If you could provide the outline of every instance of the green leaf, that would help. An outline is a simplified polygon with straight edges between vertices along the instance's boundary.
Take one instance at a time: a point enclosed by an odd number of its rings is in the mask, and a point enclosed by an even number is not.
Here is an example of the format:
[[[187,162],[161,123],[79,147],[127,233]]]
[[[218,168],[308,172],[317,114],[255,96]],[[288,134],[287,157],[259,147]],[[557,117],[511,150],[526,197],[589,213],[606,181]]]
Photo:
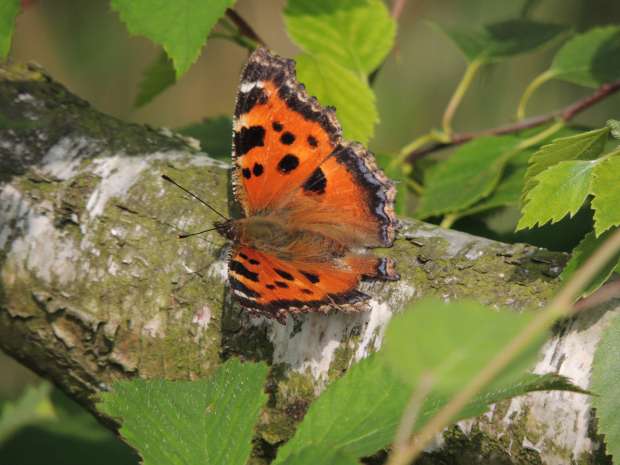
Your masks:
[[[234,0],[181,0],[177,1],[157,0],[111,0],[112,8],[117,11],[131,34],[145,36],[154,42],[162,46],[173,62],[177,78],[183,75],[196,60],[211,30],[215,24],[224,14],[226,9],[234,5]]]
[[[154,98],[176,82],[176,77],[174,68],[172,62],[164,51],[158,57],[147,69],[144,73],[143,78],[139,85],[139,92],[134,103],[135,107],[140,107],[148,103]]]
[[[297,465],[293,458],[310,454],[318,465],[338,453],[351,457],[366,457],[389,445],[392,441],[404,410],[412,394],[412,386],[406,383],[387,365],[386,358],[381,351],[352,366],[342,377],[331,383],[319,398],[313,402],[293,437],[279,449],[274,465]],[[483,413],[490,404],[535,390],[553,389],[579,390],[562,377],[554,375],[540,376],[525,374],[513,383],[496,388],[487,388],[460,412],[454,421]],[[424,403],[417,425],[418,429],[450,399],[435,390]],[[429,353],[438,348],[438,341],[426,337],[427,346],[421,348],[423,353]],[[462,332],[457,339],[447,342],[453,347],[458,346],[461,337],[471,336]],[[443,333],[444,328],[432,326],[439,336],[439,341],[444,342]],[[424,332],[426,320],[418,322],[418,332]],[[488,310],[487,315],[495,322],[496,313]],[[414,337],[406,339],[406,344],[415,343]],[[485,341],[480,341],[480,347],[486,351]],[[480,340],[487,336],[487,332],[481,332]],[[456,311],[455,320],[462,322]],[[508,323],[512,324],[515,320],[508,317]],[[456,328],[457,323],[447,323]],[[412,353],[409,347],[405,353]],[[513,313],[514,318],[520,316]]]
[[[345,137],[366,144],[374,132],[374,126],[378,119],[374,94],[366,82],[358,78],[355,73],[342,66],[327,56],[313,56],[302,54],[296,58],[298,80],[303,82],[311,95],[315,95],[323,105],[331,105],[336,107],[338,119],[342,126]]]
[[[232,122],[230,117],[226,116],[221,116],[206,119],[201,122],[187,126],[178,130],[181,134],[192,137],[200,141],[202,151],[203,150],[211,157],[228,161],[230,159],[231,147]]]
[[[576,247],[573,251],[570,259],[560,276],[563,281],[568,281],[574,274],[611,235],[616,229],[612,229],[598,236],[593,232],[588,233]],[[620,257],[620,251],[611,258],[584,289],[581,296],[586,296],[591,294],[603,285],[611,275],[615,268],[619,265]]]
[[[619,416],[620,406],[620,315],[616,315],[604,332],[595,354],[593,364],[591,384],[590,388],[593,393],[592,402],[598,421],[598,432],[605,435],[606,453],[612,456],[616,464],[620,458],[620,414]]]
[[[536,184],[525,196],[525,203],[522,209],[522,215],[517,226],[517,230],[533,227],[537,225],[542,226],[548,222],[555,223],[567,215],[573,216],[581,207],[591,191],[592,173],[597,161],[572,160],[558,163],[534,177]]]
[[[416,216],[421,218],[463,210],[491,193],[497,185],[502,175],[503,170],[509,158],[515,155],[514,151],[520,141],[518,137],[508,136],[500,137],[484,137],[476,139],[462,146],[455,151],[450,158],[434,166],[426,176],[425,188]]]
[[[501,178],[497,186],[491,194],[461,213],[461,217],[504,206],[515,205],[519,203],[524,185],[525,174],[527,169],[529,160],[534,151],[532,150],[525,150],[510,159],[506,165]]]
[[[349,368],[343,377],[330,384],[321,396],[313,402],[292,439],[282,446],[273,465],[285,464],[285,459],[308,448],[319,446],[325,451],[340,451],[355,457],[367,456],[386,446],[391,442],[404,407],[411,394],[410,388],[393,375],[379,358],[376,353]]]
[[[10,49],[12,36],[14,31],[15,21],[20,9],[20,4],[19,0],[2,0],[0,3],[0,59],[5,59],[8,55]]]
[[[392,47],[394,42],[396,27],[395,23],[384,4],[381,0],[347,0],[335,2],[331,0],[289,0],[284,11],[285,24],[288,32],[294,42],[310,55],[327,55],[342,66],[364,77],[378,67]]]
[[[353,457],[342,453],[325,450],[321,447],[314,447],[303,449],[301,451],[290,456],[281,463],[288,465],[360,465],[360,462]]]
[[[612,227],[620,225],[620,151],[615,156],[605,157],[595,168],[593,173],[592,188],[592,193],[594,197],[591,204],[594,212],[595,229],[597,236]]]
[[[37,386],[28,386],[20,398],[13,402],[8,402],[1,407],[0,414],[0,444],[4,442],[12,435],[22,427],[45,420],[57,418],[55,412],[49,398],[51,387],[48,383],[42,383]]]
[[[222,365],[210,378],[196,381],[134,380],[115,383],[112,392],[104,394],[98,407],[103,413],[121,420],[122,424],[120,431],[125,440],[139,451],[145,465],[199,464],[206,465],[245,465],[250,453],[253,430],[261,409],[266,401],[266,395],[263,391],[268,368],[265,364],[241,363],[234,358]]]
[[[547,73],[550,77],[589,87],[597,87],[604,83],[620,78],[620,26],[608,26],[595,28],[576,36],[567,42],[557,53]]]
[[[486,63],[495,62],[523,53],[534,51],[554,39],[567,30],[566,26],[555,24],[536,22],[524,19],[514,19],[486,25],[481,30],[456,28],[448,28],[435,23],[430,23],[449,36],[469,62],[480,60]]]
[[[449,397],[455,394],[477,374],[508,342],[528,325],[534,316],[530,313],[519,313],[507,310],[501,311],[493,310],[475,302],[466,301],[447,303],[434,299],[426,299],[417,303],[406,311],[394,317],[386,330],[384,346],[384,354],[387,361],[404,381],[415,387],[424,374],[432,378],[434,391],[437,395]],[[502,386],[509,386],[514,380],[523,376],[533,363],[543,340],[539,337],[537,341],[505,371],[501,378]]]
[[[535,178],[546,169],[562,161],[575,160],[594,160],[604,151],[610,129],[606,127],[571,136],[554,139],[552,143],[541,148],[530,158],[530,165],[527,171],[525,181],[525,187],[523,193],[523,198],[536,184]]]

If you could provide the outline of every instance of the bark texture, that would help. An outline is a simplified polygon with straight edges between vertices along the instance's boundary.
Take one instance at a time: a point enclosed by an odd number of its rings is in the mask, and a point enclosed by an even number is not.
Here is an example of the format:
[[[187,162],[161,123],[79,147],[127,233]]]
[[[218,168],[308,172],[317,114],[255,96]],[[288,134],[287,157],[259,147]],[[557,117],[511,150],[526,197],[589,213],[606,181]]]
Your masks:
[[[159,175],[166,173],[196,190],[217,208],[227,212],[230,187],[228,166],[201,153],[194,143],[168,131],[125,123],[102,114],[33,67],[0,68],[0,348],[51,381],[93,411],[98,394],[117,379],[137,376],[185,379],[206,376],[230,355],[253,360],[266,360],[275,367],[270,384],[272,401],[263,415],[258,433],[257,464],[262,452],[288,438],[313,397],[334,377],[380,346],[383,330],[392,315],[420,296],[437,295],[447,299],[468,297],[494,306],[518,309],[541,307],[558,288],[557,277],[567,257],[528,245],[503,244],[407,219],[391,254],[398,260],[401,282],[368,285],[366,291],[374,296],[369,313],[356,314],[304,315],[281,325],[273,321],[248,317],[231,300],[226,284],[226,242],[215,233],[181,241],[175,237],[180,230],[193,231],[208,226],[214,218],[203,206],[164,184]],[[495,406],[484,417],[464,422],[446,432],[423,460],[443,463],[559,464],[564,463],[606,463],[596,431],[587,395],[569,393],[536,393]],[[559,326],[557,334],[545,347],[535,371],[565,374],[583,388],[588,388],[592,355],[606,322],[620,306],[617,301]]]

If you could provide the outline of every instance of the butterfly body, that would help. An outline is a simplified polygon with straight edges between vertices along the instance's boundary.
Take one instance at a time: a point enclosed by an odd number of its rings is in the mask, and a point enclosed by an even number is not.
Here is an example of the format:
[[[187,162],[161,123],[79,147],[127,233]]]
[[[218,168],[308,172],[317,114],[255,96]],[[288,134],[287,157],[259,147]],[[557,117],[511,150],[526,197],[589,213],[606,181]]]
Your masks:
[[[358,311],[365,308],[368,296],[357,289],[361,280],[398,280],[392,259],[376,257],[367,249],[392,246],[398,222],[393,211],[395,187],[377,166],[373,156],[362,145],[344,141],[333,109],[321,107],[316,99],[307,95],[303,86],[296,79],[293,61],[273,55],[264,49],[258,49],[251,56],[242,74],[236,106],[233,130],[233,193],[243,212],[243,217],[217,224],[217,230],[234,243],[228,269],[233,296],[249,311],[285,322],[287,314],[313,311],[326,312],[331,309]]]

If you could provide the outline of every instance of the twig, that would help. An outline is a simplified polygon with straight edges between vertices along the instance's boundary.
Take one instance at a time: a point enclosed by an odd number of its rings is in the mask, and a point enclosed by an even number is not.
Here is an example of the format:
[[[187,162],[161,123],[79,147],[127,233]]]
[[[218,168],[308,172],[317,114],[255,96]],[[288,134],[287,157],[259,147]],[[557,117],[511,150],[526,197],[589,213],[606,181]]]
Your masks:
[[[578,114],[620,90],[620,80],[600,86],[594,93],[563,108],[554,112],[525,119],[516,123],[495,128],[472,132],[454,133],[448,142],[444,142],[434,143],[425,147],[415,150],[408,154],[407,159],[409,163],[437,151],[450,147],[464,143],[483,136],[494,135],[500,135],[518,132],[530,128],[540,126],[558,118],[566,122],[570,121]]]
[[[576,303],[574,307],[575,312],[579,312],[602,304],[614,298],[620,297],[620,278],[604,285],[592,294]]]
[[[437,433],[450,424],[452,420],[482,388],[490,382],[517,356],[542,333],[550,328],[557,319],[570,316],[576,311],[575,300],[581,291],[620,248],[620,228],[606,241],[595,252],[573,276],[550,303],[519,333],[459,392],[428,422],[416,437],[398,457],[400,459],[392,465],[405,465],[414,461]]]
[[[234,9],[228,8],[226,11],[226,15],[235,25],[238,29],[239,33],[262,46],[267,46],[266,43],[254,30]]]
[[[391,15],[394,19],[396,22],[399,19],[405,6],[407,0],[394,0],[391,10]]]

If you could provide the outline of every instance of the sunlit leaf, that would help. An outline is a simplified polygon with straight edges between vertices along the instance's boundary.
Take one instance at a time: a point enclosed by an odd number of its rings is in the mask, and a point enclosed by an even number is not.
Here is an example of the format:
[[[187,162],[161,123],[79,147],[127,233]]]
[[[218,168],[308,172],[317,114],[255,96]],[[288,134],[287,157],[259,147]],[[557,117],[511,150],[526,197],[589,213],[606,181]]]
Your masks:
[[[335,107],[338,119],[342,126],[344,135],[349,139],[367,143],[374,131],[374,126],[378,119],[374,94],[366,82],[362,80],[353,72],[326,56],[319,57],[302,54],[296,58],[298,79],[305,85],[309,93],[316,96],[322,105],[330,105]]]
[[[552,143],[541,147],[530,159],[530,164],[526,174],[525,183],[525,187],[523,193],[524,197],[536,184],[535,177],[546,169],[562,161],[575,160],[592,160],[597,158],[603,151],[608,138],[609,128],[604,128],[598,129],[571,136],[554,139]]]
[[[538,225],[543,225],[548,222],[555,223],[567,215],[574,216],[584,203],[591,190],[592,172],[598,161],[571,160],[558,163],[534,177],[536,184],[525,196],[525,203],[522,209],[522,215],[516,229],[530,228]]]
[[[592,193],[594,197],[591,204],[594,211],[595,230],[597,235],[602,233],[612,227],[620,225],[620,152],[614,156],[603,159],[594,170],[592,184]]]
[[[392,47],[394,41],[396,26],[385,5],[381,0],[346,0],[342,1],[322,0],[289,0],[284,12],[285,23],[290,36],[306,53],[313,55],[326,55],[342,66],[359,74],[364,77],[378,67]]]
[[[177,78],[184,74],[197,59],[203,46],[206,42],[208,35],[215,24],[224,14],[226,9],[232,6],[236,0],[180,0],[176,1],[156,0],[111,0],[112,8],[117,11],[131,34],[142,35],[162,46],[173,62]]]

